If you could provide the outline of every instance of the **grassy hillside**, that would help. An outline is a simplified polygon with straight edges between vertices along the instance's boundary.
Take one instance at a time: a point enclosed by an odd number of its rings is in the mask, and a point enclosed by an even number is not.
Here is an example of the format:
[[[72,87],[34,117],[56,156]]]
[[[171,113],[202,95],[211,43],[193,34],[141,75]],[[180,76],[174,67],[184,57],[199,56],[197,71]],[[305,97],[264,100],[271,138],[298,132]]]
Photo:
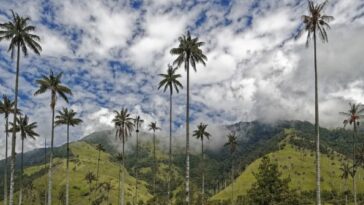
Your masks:
[[[96,176],[97,164],[97,152],[94,146],[84,142],[71,143],[71,151],[73,155],[70,165],[71,172],[70,173],[70,204],[89,205],[88,199],[89,195],[89,186],[84,179],[87,172],[92,171]],[[99,183],[106,182],[110,182],[113,188],[110,193],[110,201],[113,205],[117,203],[118,191],[118,176],[119,166],[111,157],[108,153],[101,153],[100,170],[100,176]],[[42,204],[42,200],[39,198],[43,198],[47,178],[47,174],[45,173],[44,166],[32,166],[25,170],[26,177],[28,180],[33,180],[34,189],[33,193],[26,192],[26,197],[29,205],[34,204]],[[57,158],[55,160],[55,165],[53,169],[53,202],[57,205],[59,192],[66,185],[66,160]],[[132,202],[135,191],[135,179],[126,172],[126,201]],[[145,201],[149,200],[151,198],[151,194],[149,193],[145,182],[141,181],[139,187],[139,199]],[[93,192],[91,196],[93,199],[107,193],[98,192],[98,193]],[[92,185],[93,189],[95,186],[95,181]],[[16,193],[16,198],[19,196]]]
[[[290,188],[299,190],[300,191],[310,191],[315,190],[315,157],[314,152],[306,149],[302,149],[289,143],[287,139],[280,143],[281,147],[280,150],[267,154],[272,160],[277,162],[284,178],[291,177]],[[337,153],[333,153],[328,155],[325,154],[321,155],[321,170],[322,182],[321,186],[323,191],[335,191],[341,193],[344,191],[344,180],[340,178],[341,173],[340,168],[341,164],[347,160],[343,155]],[[245,195],[255,181],[255,178],[253,174],[257,172],[261,159],[260,157],[247,167],[234,182],[234,194],[235,198],[240,195]],[[232,185],[231,184],[215,195],[210,199],[211,201],[220,200],[226,200],[231,198]],[[358,192],[364,193],[364,183],[357,183]],[[358,180],[359,181],[363,179],[364,174],[363,170],[360,170],[357,176]],[[353,181],[349,179],[349,185]]]

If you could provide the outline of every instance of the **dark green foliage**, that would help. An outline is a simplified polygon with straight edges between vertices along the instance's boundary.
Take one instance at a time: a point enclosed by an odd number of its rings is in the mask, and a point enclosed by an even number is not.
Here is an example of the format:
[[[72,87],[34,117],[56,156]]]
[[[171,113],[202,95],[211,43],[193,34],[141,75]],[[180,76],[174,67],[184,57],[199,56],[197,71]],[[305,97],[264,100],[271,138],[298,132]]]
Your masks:
[[[281,179],[281,172],[279,172],[277,163],[271,162],[270,157],[263,157],[262,161],[259,167],[259,172],[254,174],[257,181],[253,184],[247,195],[248,199],[248,204],[255,205],[284,205],[295,204],[297,205],[301,203],[298,200],[298,195],[293,191],[289,190],[288,183],[289,185],[290,180],[289,178],[285,179]]]

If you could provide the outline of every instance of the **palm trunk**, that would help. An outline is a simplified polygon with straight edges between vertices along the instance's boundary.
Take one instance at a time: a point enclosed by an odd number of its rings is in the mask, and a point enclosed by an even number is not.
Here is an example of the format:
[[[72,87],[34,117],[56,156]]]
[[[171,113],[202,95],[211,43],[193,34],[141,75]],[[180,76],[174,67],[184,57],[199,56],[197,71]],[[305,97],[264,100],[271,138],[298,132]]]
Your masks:
[[[354,125],[353,142],[353,171],[352,169],[353,173],[353,189],[354,201],[354,205],[357,205],[357,201],[356,184],[356,136],[357,132],[356,121],[354,121]]]
[[[67,173],[66,180],[66,205],[69,205],[69,183],[70,185],[69,176],[69,150],[70,152],[69,147],[69,122],[67,125],[67,156],[66,169],[67,169],[66,173],[67,171],[66,175]]]
[[[348,205],[348,188],[347,177],[345,180],[345,205]]]
[[[126,159],[125,152],[125,136],[123,136],[123,144],[122,151],[123,159],[122,163],[123,167],[122,178],[122,184],[121,199],[121,203],[119,204],[124,205],[125,203],[125,157]],[[123,126],[123,130],[124,132],[124,128]]]
[[[98,155],[97,167],[96,180],[96,184],[95,189],[98,189],[98,185],[99,175],[99,168],[100,158],[101,150],[99,150]],[[97,196],[95,194],[95,200]],[[94,192],[97,194],[97,191]]]
[[[315,74],[315,121],[316,141],[316,205],[321,205],[321,186],[320,182],[321,178],[320,169],[320,145],[319,126],[319,114],[318,95],[318,80],[317,61],[316,42],[316,30],[314,30],[314,54]]]
[[[232,195],[231,204],[234,205],[234,164],[232,163],[231,177],[232,183]]]
[[[46,144],[47,145],[46,141],[46,137],[45,136],[44,145],[44,168],[46,171],[47,167],[47,155],[46,157],[47,152],[47,148]],[[47,186],[47,182],[45,179],[45,184],[44,199],[44,205],[48,204],[47,203],[47,190],[46,192]]]
[[[190,205],[190,186],[189,182],[190,178],[190,160],[189,137],[189,77],[190,73],[189,68],[189,60],[185,60],[185,65],[187,73],[187,96],[186,115],[186,182],[185,180],[186,186],[186,205]],[[189,56],[186,58],[189,59]]]
[[[202,141],[202,163],[201,161],[202,167],[202,205],[204,205],[205,201],[204,203],[205,199],[204,197],[205,187],[205,175],[204,171],[205,173],[204,162],[204,150],[203,135],[201,139]]]
[[[54,104],[52,107],[52,118],[51,139],[51,143],[50,160],[49,164],[48,181],[48,205],[51,205],[52,203],[52,167],[53,155],[54,137],[54,117],[55,113]],[[54,99],[53,96],[52,99]]]
[[[92,187],[90,182],[89,185],[89,191],[90,189],[89,194],[89,204],[91,204],[91,199]]]
[[[15,172],[16,154],[15,150],[16,146],[16,131],[17,130],[13,129],[12,138],[12,146],[11,155],[10,174],[10,190],[9,201],[9,205],[13,205],[14,199],[14,180]],[[13,121],[13,125],[15,128],[16,124],[16,119],[18,107],[17,105],[18,101],[18,93],[19,75],[20,55],[20,45],[18,42],[17,49],[17,66],[16,71],[15,90],[14,108]]]
[[[171,87],[170,96],[170,125],[169,148],[169,166],[168,183],[168,201],[169,203],[167,204],[171,205],[171,173],[172,175],[171,171],[172,155],[172,89]]]
[[[155,136],[155,132],[154,130],[153,137],[153,157],[154,161],[153,174],[153,195],[155,198],[155,194],[156,180],[156,151],[155,147],[156,141]]]
[[[135,203],[133,204],[137,204],[138,202],[138,158],[139,142],[139,134],[138,127],[137,125],[136,138],[136,155],[135,172],[136,181],[135,188]]]
[[[21,166],[20,181],[19,199],[19,205],[22,205],[23,191],[23,178],[24,168],[23,163],[24,147],[24,138],[22,137],[21,153]]]
[[[119,168],[118,183],[118,191],[119,195],[118,193],[118,199],[119,205],[121,205],[121,168],[122,164],[120,162]]]
[[[5,153],[5,158],[4,175],[4,205],[7,205],[8,188],[7,186],[8,180],[7,171],[8,173],[8,115],[5,119],[5,134],[6,138]]]

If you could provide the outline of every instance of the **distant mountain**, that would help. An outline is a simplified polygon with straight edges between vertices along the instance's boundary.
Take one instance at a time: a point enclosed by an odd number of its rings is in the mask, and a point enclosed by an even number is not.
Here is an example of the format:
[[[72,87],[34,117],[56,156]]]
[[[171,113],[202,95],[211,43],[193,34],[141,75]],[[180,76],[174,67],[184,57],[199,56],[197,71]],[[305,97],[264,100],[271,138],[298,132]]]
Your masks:
[[[283,179],[288,177],[291,179],[290,186],[293,189],[313,195],[313,191],[315,190],[315,153],[312,149],[308,149],[300,146],[297,142],[303,140],[298,131],[294,129],[286,129],[282,134],[282,139],[279,143],[279,149],[266,155],[279,165],[279,169],[283,174]],[[344,191],[345,182],[341,177],[342,172],[340,171],[341,164],[347,161],[347,156],[332,150],[326,154],[321,155],[321,183],[322,193],[329,193],[324,195],[324,201],[329,202],[331,193],[343,193]],[[243,197],[251,187],[251,185],[255,182],[254,173],[258,173],[258,167],[262,157],[260,157],[247,166],[245,170],[236,170],[237,175],[234,181],[234,197],[235,201],[239,197]],[[215,203],[230,200],[232,195],[232,187],[230,178],[226,178],[216,182],[216,186],[215,188],[217,192],[214,196],[210,198],[210,201]],[[364,184],[359,182],[357,186],[358,193],[364,193]],[[359,178],[364,175],[364,170],[359,170],[358,174]],[[352,180],[350,178],[347,183],[352,184]],[[228,180],[226,187],[226,180]]]
[[[295,134],[300,137],[290,139],[289,143],[293,150],[298,149],[305,149],[308,154],[315,149],[314,126],[310,122],[294,121],[281,121],[274,123],[265,123],[257,121],[252,122],[240,122],[232,125],[222,126],[222,129],[226,129],[226,133],[231,132],[235,132],[238,137],[239,146],[236,153],[233,158],[237,170],[237,174],[243,173],[241,178],[245,178],[246,170],[251,170],[252,163],[256,164],[262,156],[271,153],[282,153],[281,144],[287,138],[285,133],[287,130],[294,130]],[[81,161],[86,171],[88,166],[90,166],[89,170],[94,170],[93,157],[97,153],[95,149],[96,144],[102,144],[106,149],[106,153],[103,154],[105,161],[112,171],[118,166],[112,158],[120,151],[121,141],[116,139],[114,130],[106,130],[93,133],[76,142],[72,143],[71,150],[72,160]],[[152,175],[151,168],[153,161],[151,138],[151,134],[147,133],[141,133],[141,138],[149,140],[143,140],[140,147],[140,151],[138,163],[135,154],[135,146],[130,142],[127,147],[128,151],[126,158],[128,172],[132,182],[135,175],[136,166],[140,171],[139,176],[144,183],[145,191],[143,195],[145,200],[150,199],[152,191]],[[205,163],[206,169],[206,191],[208,196],[213,196],[216,188],[217,184],[230,178],[230,170],[232,158],[227,148],[222,145],[213,149],[207,150]],[[320,128],[321,144],[321,151],[325,154],[329,154],[336,153],[350,158],[351,154],[351,132],[340,129],[330,129]],[[184,189],[185,152],[181,144],[174,150],[173,161],[173,186],[174,190],[173,195],[175,201],[183,201]],[[24,157],[28,175],[27,179],[34,182],[36,184],[45,179],[46,171],[43,166],[44,160],[44,149],[38,149],[25,153]],[[164,146],[158,146],[157,154],[158,158],[158,188],[156,194],[161,197],[165,196],[167,177],[168,153]],[[194,198],[198,198],[201,178],[200,153],[191,154],[191,186],[195,193]],[[63,145],[54,149],[57,162],[57,170],[63,170],[66,153],[66,147]],[[286,150],[291,156],[293,162],[297,161],[297,154],[291,150]],[[83,191],[77,192],[77,194],[86,194],[86,189],[79,179],[75,179],[77,183],[81,183]],[[3,175],[3,161],[0,161],[0,174]],[[102,177],[107,177],[107,170],[101,173]],[[55,187],[57,191],[62,184],[60,180],[60,184]],[[293,182],[298,176],[292,174]],[[363,136],[359,136],[359,141],[363,142]],[[40,185],[36,187],[39,192],[42,188]],[[17,167],[19,167],[20,160],[17,158]],[[223,199],[224,193],[217,197]],[[337,166],[340,161],[333,161]],[[0,191],[4,184],[0,183]],[[213,136],[224,138],[227,136]],[[278,158],[281,154],[275,154]],[[117,180],[111,177],[110,180]],[[107,165],[102,168],[107,169]],[[308,189],[313,188],[308,185]],[[80,175],[84,174],[82,170]],[[62,176],[61,171],[58,173]],[[241,194],[245,194],[242,190]],[[4,196],[0,195],[0,199]]]

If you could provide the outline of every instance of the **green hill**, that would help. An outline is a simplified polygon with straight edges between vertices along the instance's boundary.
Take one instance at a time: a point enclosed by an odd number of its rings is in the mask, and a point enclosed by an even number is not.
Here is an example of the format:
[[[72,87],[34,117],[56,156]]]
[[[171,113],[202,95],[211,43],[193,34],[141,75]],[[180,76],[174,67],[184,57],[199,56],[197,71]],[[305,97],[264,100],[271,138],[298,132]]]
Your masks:
[[[286,130],[285,134],[286,138],[279,143],[280,147],[277,151],[267,154],[273,161],[277,162],[283,178],[289,177],[291,179],[290,188],[302,192],[307,192],[315,190],[315,153],[311,150],[302,148],[292,144],[291,142],[295,142],[301,138],[292,135],[292,130]],[[345,156],[334,151],[333,151],[328,154],[321,154],[321,188],[323,192],[343,193],[345,190],[344,181],[341,177],[341,169],[340,171],[341,164],[349,160]],[[245,195],[255,181],[253,173],[257,173],[258,167],[262,158],[258,158],[245,169],[234,181],[234,198]],[[209,199],[212,201],[222,201],[231,199],[232,193],[232,183]],[[357,188],[358,193],[364,193],[364,184],[359,181],[363,179],[364,171],[360,169],[357,176],[358,181]],[[348,180],[350,191],[351,189],[352,179]]]
[[[89,198],[89,186],[84,179],[87,172],[91,171],[96,174],[97,166],[97,151],[94,146],[84,142],[77,142],[71,144],[70,148],[73,155],[70,165],[70,204],[89,205],[88,196]],[[110,193],[110,202],[116,205],[118,194],[118,180],[119,164],[114,161],[108,153],[101,153],[100,168],[100,172],[99,183],[106,182],[110,182],[113,188]],[[27,196],[29,200],[27,204],[42,204],[42,198],[44,198],[44,192],[47,179],[47,175],[42,164],[37,166],[33,166],[25,169],[25,173],[27,181],[32,181],[35,190],[39,190],[33,193],[26,191],[25,196],[27,202]],[[65,159],[56,158],[53,170],[53,202],[57,205],[59,192],[66,185],[66,163]],[[135,178],[126,173],[126,201],[132,202],[135,191]],[[144,181],[140,181],[139,190],[139,199],[145,201],[149,200],[152,197],[147,188],[147,185]],[[101,196],[103,193],[93,191],[91,197],[94,199]],[[15,199],[17,199],[18,194],[17,192]],[[95,183],[92,186],[94,189]]]

